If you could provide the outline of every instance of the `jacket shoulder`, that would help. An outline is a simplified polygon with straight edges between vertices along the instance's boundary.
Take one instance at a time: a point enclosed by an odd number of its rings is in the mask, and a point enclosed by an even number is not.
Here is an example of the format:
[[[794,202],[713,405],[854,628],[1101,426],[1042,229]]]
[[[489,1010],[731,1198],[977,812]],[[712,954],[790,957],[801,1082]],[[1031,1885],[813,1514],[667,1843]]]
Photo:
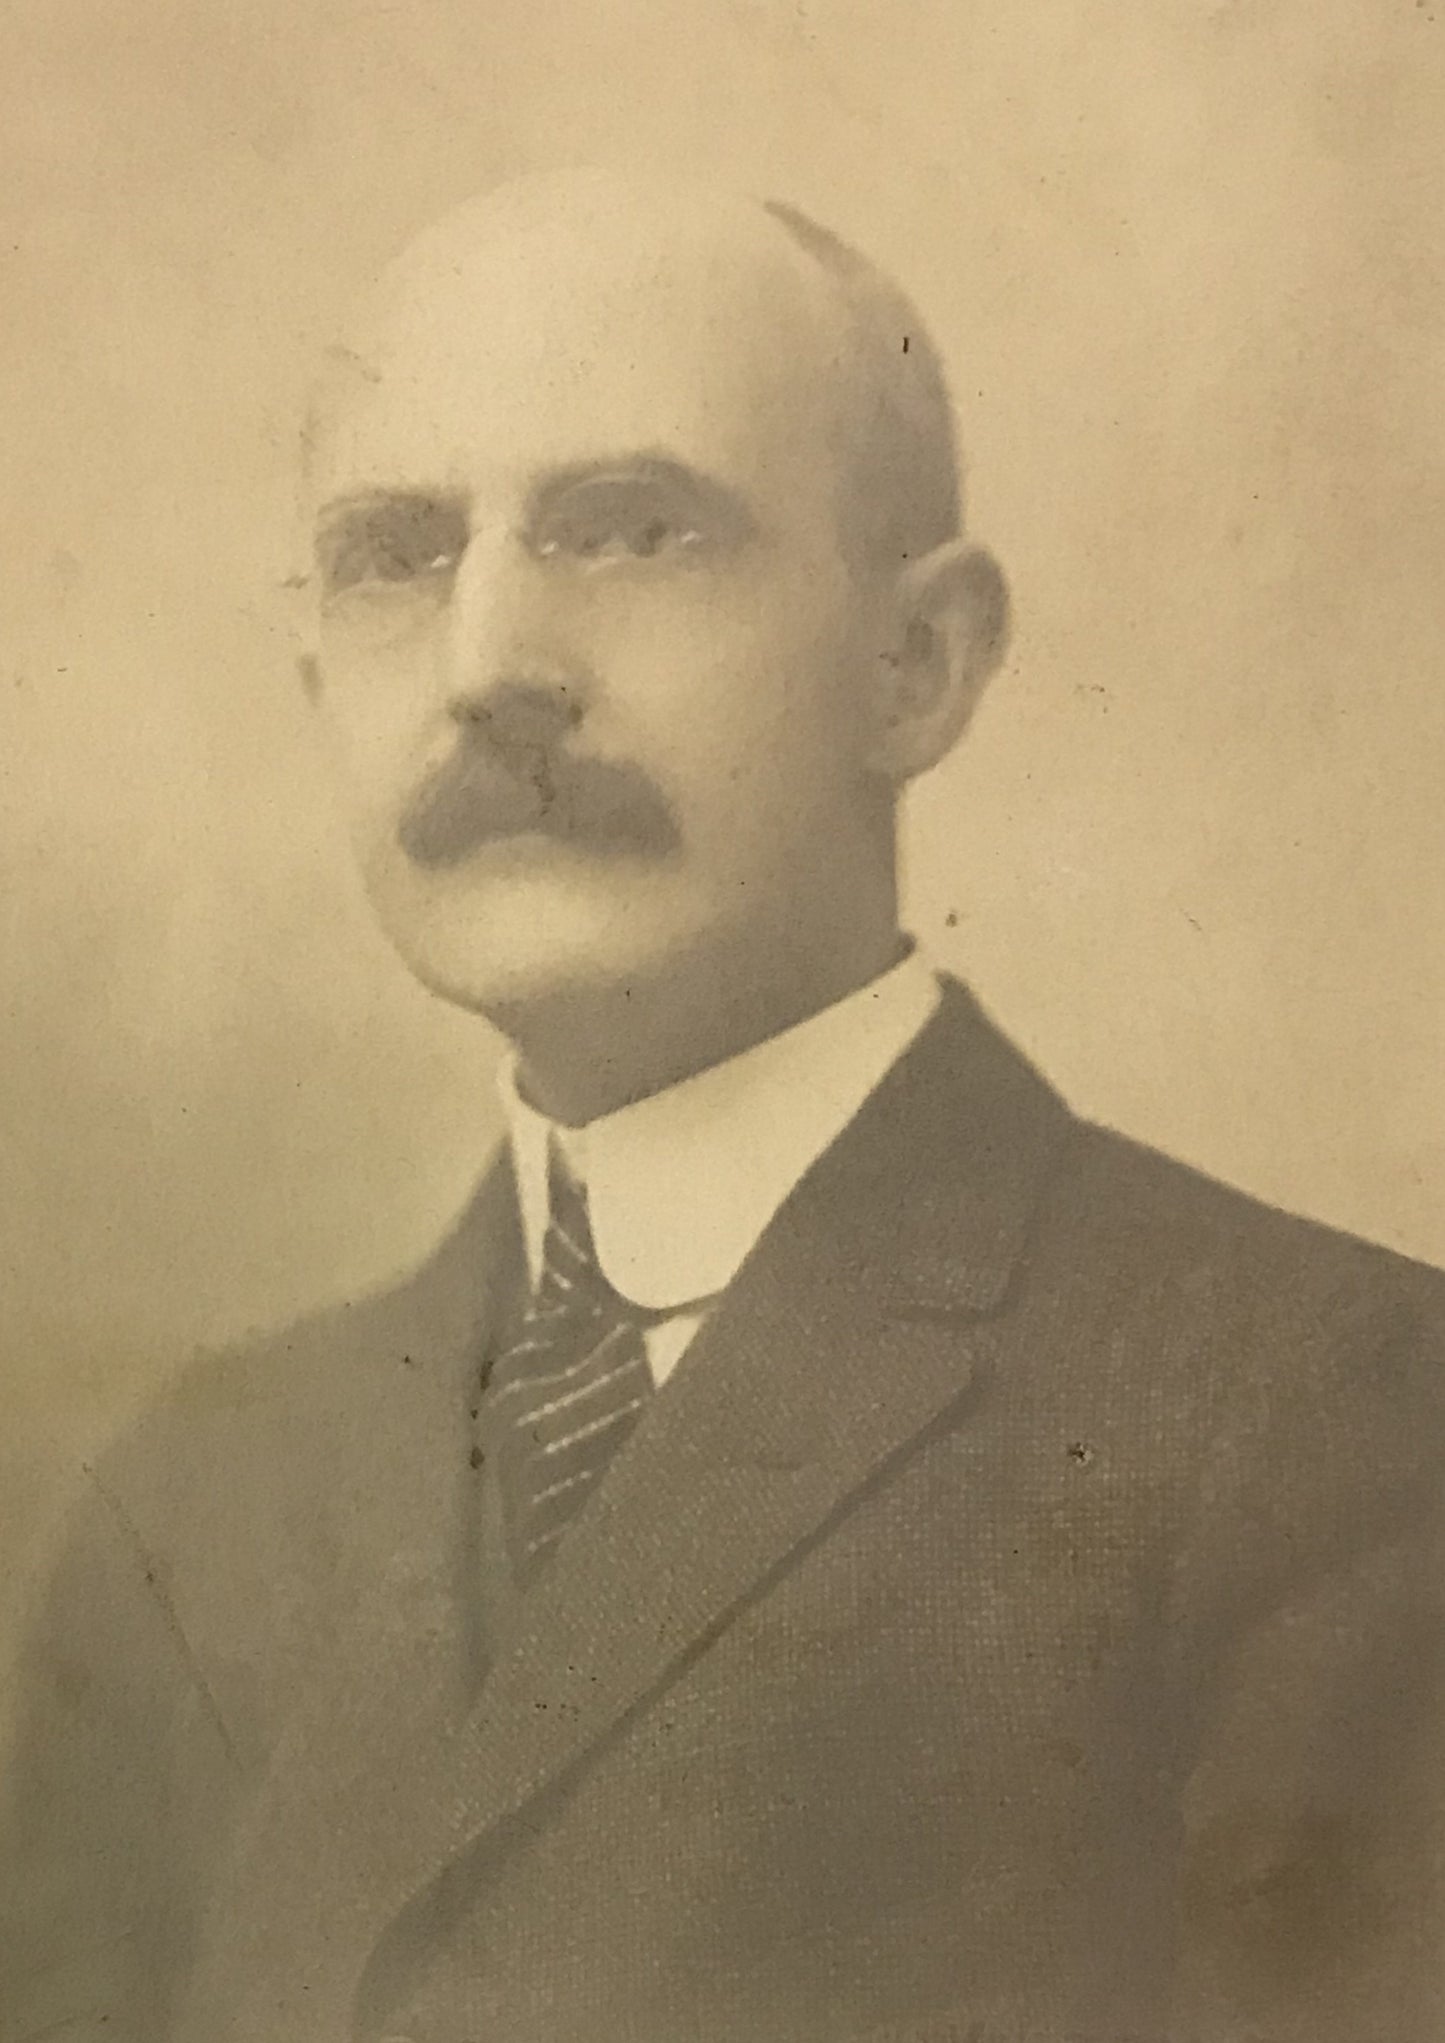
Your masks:
[[[1321,1566],[1338,1550],[1424,1539],[1445,1498],[1437,1473],[1445,1453],[1445,1274],[1382,1247],[1272,1206],[1112,1131],[1081,1122],[1066,1147],[1036,1242],[1035,1268],[1078,1337],[1115,1375],[1118,1402],[1156,1413],[1153,1452],[1169,1440],[1180,1472],[1188,1468],[1199,1544],[1222,1551],[1225,1573]]]
[[[1445,1318],[1445,1273],[1385,1246],[1270,1203],[1110,1128],[1079,1120],[1063,1160],[1060,1190],[1063,1202],[1104,1241],[1131,1242],[1163,1272],[1213,1271],[1250,1295],[1293,1293],[1304,1310],[1315,1295],[1332,1299],[1336,1307],[1348,1297],[1412,1305],[1427,1317]]]
[[[214,1468],[225,1465],[231,1483],[251,1474],[273,1486],[291,1461],[302,1464],[305,1482],[314,1486],[328,1446],[343,1453],[368,1436],[398,1385],[424,1385],[444,1367],[459,1341],[471,1339],[487,1313],[509,1249],[508,1184],[494,1162],[475,1195],[432,1253],[419,1265],[367,1292],[324,1304],[278,1329],[258,1330],[221,1346],[198,1351],[173,1370],[109,1445],[91,1473],[95,1484],[141,1516],[153,1513],[157,1501],[210,1482]]]

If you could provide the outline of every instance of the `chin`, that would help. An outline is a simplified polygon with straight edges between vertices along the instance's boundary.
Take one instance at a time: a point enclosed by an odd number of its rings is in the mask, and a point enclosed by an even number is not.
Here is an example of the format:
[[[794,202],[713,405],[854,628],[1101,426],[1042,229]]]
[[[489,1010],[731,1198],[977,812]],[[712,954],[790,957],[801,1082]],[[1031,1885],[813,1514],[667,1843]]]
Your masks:
[[[514,871],[490,885],[477,873],[426,874],[389,863],[385,871],[368,877],[368,894],[382,930],[416,979],[434,995],[507,1028],[510,1020],[565,1005],[625,998],[629,989],[681,971],[699,946],[673,875],[626,870],[523,874]]]

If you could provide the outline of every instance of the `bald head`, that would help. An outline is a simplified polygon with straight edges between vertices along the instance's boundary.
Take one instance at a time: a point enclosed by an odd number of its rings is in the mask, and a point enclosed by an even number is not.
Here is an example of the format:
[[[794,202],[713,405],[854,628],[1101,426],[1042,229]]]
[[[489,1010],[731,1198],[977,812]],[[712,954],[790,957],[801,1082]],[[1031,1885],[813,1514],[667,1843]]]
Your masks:
[[[837,291],[848,339],[844,366],[851,383],[850,420],[857,436],[850,441],[844,517],[865,556],[882,560],[917,559],[959,534],[963,515],[960,463],[950,400],[941,358],[912,299],[867,256],[794,206],[772,199],[762,205],[824,273]]]
[[[426,345],[451,318],[484,349],[488,332],[508,319],[509,306],[545,304],[538,344],[557,348],[552,385],[567,381],[566,351],[585,353],[601,344],[572,314],[602,286],[603,297],[667,300],[694,290],[693,344],[703,371],[707,354],[747,333],[771,359],[772,379],[805,391],[821,438],[813,459],[834,478],[837,515],[849,556],[884,567],[920,557],[961,531],[963,494],[953,417],[941,359],[913,302],[870,258],[796,207],[681,179],[651,180],[588,169],[520,179],[466,201],[423,230],[385,270],[345,341],[334,349],[307,430],[308,467],[346,391],[394,370],[407,344]]]

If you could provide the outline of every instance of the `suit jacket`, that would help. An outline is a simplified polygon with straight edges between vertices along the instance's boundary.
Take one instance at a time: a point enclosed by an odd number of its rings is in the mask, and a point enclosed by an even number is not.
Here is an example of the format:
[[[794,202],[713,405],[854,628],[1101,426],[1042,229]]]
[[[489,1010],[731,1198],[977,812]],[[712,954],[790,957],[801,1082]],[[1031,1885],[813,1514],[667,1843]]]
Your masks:
[[[936,1019],[781,1210],[523,1606],[489,1613],[480,1564],[490,1480],[467,1451],[487,1332],[521,1265],[509,1170],[500,1164],[437,1259],[401,1288],[191,1370],[90,1476],[27,1670],[32,1704],[4,1858],[11,1895],[0,2004],[7,2043],[381,2043],[884,2043],[1426,2042],[1444,2036],[1441,1780],[1442,1279],[1387,1253],[1276,1213],[1078,1120],[953,985]]]

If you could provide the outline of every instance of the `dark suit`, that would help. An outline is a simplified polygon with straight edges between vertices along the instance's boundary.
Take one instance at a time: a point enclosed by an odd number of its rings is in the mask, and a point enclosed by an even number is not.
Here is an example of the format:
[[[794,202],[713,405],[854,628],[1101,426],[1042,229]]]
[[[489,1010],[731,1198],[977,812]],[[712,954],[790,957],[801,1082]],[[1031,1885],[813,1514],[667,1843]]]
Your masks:
[[[43,1628],[9,1864],[29,1927],[11,1934],[6,2041],[326,2043],[354,2034],[442,2043],[774,2043],[1277,2038],[1421,2043],[1441,2037],[1440,1736],[1441,1278],[1386,1253],[1276,1214],[1106,1132],[1079,1123],[952,986],[938,1017],[781,1211],[519,1614],[501,1616],[486,1560],[487,1469],[470,1466],[468,1412],[495,1305],[517,1282],[516,1224],[505,1166],[434,1262],[403,1288],[191,1373],[96,1472]]]

